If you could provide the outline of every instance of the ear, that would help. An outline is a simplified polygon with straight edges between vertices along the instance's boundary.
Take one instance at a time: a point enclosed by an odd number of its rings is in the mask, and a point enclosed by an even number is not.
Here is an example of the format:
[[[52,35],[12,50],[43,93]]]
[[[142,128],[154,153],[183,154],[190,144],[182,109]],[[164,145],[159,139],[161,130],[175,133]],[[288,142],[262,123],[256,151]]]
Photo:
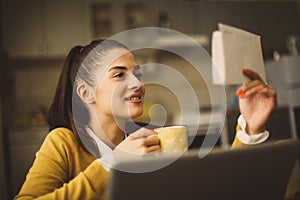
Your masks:
[[[82,83],[78,85],[77,89],[77,93],[78,95],[84,103],[90,103],[88,104],[94,103],[93,91],[92,93],[91,88],[90,88],[84,83]]]

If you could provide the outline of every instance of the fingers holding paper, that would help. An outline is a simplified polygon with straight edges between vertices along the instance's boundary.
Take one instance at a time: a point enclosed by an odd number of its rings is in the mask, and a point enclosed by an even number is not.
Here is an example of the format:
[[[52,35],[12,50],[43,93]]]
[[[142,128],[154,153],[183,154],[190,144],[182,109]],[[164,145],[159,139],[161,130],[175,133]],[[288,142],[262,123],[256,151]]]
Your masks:
[[[251,80],[247,83],[243,84],[236,92],[236,94],[239,98],[239,104],[241,113],[245,119],[247,124],[246,129],[247,133],[251,135],[252,134],[256,134],[264,131],[264,126],[268,118],[272,111],[276,106],[276,91],[273,89],[267,86],[259,75],[259,74],[249,69],[243,69],[243,74]]]
[[[237,95],[241,98],[244,98],[248,96],[259,94],[263,95],[263,94],[275,101],[271,101],[270,103],[273,102],[273,104],[269,104],[273,107],[277,106],[276,105],[276,91],[272,88],[267,86],[257,72],[255,72],[249,69],[243,69],[243,74],[250,79],[250,82],[247,83],[242,85],[237,91]]]

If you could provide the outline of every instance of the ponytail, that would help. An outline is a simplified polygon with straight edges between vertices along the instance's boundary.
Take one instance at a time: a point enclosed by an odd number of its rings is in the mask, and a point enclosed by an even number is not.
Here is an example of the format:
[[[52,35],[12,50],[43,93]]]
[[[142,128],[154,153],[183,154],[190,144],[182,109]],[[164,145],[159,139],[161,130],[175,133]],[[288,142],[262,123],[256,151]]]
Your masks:
[[[58,127],[64,127],[74,131],[74,123],[72,111],[72,104],[73,86],[77,71],[80,65],[76,58],[82,49],[82,46],[76,46],[72,48],[67,56],[65,61],[60,75],[59,80],[53,100],[49,108],[47,115],[47,120],[50,131]]]
[[[76,46],[71,49],[66,58],[60,75],[59,80],[53,100],[48,110],[47,115],[47,120],[49,127],[50,131],[58,127],[64,127],[70,129],[73,133],[77,133],[76,127],[80,126],[80,128],[84,128],[81,125],[87,124],[89,120],[89,115],[87,110],[85,106],[81,100],[73,89],[78,70],[83,62],[92,50],[104,40],[94,40],[89,44],[85,46]],[[75,115],[72,114],[75,113]]]

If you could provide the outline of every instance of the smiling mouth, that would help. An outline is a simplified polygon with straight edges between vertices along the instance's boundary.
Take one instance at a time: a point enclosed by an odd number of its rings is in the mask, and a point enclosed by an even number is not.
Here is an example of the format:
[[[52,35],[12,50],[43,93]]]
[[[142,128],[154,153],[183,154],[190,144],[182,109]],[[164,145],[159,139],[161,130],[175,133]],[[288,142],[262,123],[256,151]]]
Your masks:
[[[130,97],[129,100],[138,100],[142,99],[138,96],[134,96],[136,97]]]
[[[125,100],[131,102],[136,103],[140,103],[142,99],[141,96],[133,96],[125,98]]]

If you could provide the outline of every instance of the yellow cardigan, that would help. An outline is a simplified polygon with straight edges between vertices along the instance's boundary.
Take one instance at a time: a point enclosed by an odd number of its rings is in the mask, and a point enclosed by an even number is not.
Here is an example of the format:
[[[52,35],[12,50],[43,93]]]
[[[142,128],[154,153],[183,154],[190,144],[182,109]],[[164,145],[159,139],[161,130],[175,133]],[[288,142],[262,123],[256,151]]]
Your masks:
[[[78,138],[69,130],[65,128],[57,128],[50,132],[45,139],[40,149],[36,154],[36,158],[19,193],[14,199],[33,199],[38,197],[38,199],[105,199],[103,195],[105,186],[107,181],[108,173],[95,159],[95,158],[84,150],[80,145]]]
[[[38,199],[105,199],[104,192],[108,177],[108,172],[97,162],[93,156],[85,151],[81,146],[78,138],[69,130],[65,128],[57,128],[50,132],[47,136],[39,151],[36,154],[36,158],[19,193],[15,198],[16,200],[25,199],[33,199],[38,197]],[[231,146],[235,147],[244,145],[236,139]]]

